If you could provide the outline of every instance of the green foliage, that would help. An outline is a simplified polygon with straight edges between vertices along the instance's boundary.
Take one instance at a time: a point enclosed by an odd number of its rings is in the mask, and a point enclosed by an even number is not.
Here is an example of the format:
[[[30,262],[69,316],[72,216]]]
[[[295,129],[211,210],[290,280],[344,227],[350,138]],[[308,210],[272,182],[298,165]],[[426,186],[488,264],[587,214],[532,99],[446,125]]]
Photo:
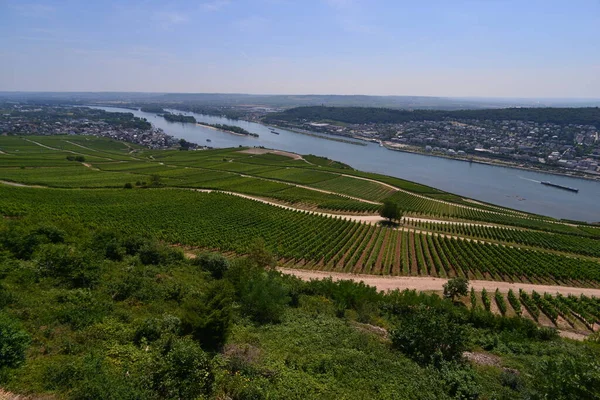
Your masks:
[[[481,296],[484,307],[484,309],[488,312],[492,311],[491,310],[491,301],[488,294],[487,290],[484,288],[483,290],[482,288]]]
[[[256,272],[249,279],[242,283],[239,295],[242,313],[247,316],[257,323],[261,324],[274,323],[280,322],[287,306],[291,300],[288,287],[282,285],[279,273],[272,271]]]
[[[600,108],[516,108],[448,111],[442,110],[403,110],[380,108],[358,107],[337,107],[311,106],[293,108],[277,113],[270,114],[265,118],[265,122],[280,121],[314,121],[329,120],[354,124],[377,123],[398,123],[412,121],[440,121],[448,118],[490,120],[494,121],[511,120],[529,121],[543,123],[596,125],[600,129]]]
[[[196,342],[189,338],[177,338],[169,337],[155,353],[147,368],[149,387],[162,399],[193,399],[210,394],[214,378],[209,357]]]
[[[441,363],[439,370],[439,374],[445,391],[454,399],[471,400],[479,399],[481,394],[482,388],[477,382],[477,375],[471,367],[459,363],[446,361]]]
[[[88,289],[76,289],[72,290],[63,290],[58,293],[56,297],[56,301],[58,306],[55,314],[58,322],[68,324],[75,330],[81,329],[94,323],[99,322],[109,313],[112,305],[106,298],[102,297],[99,293],[95,293]]]
[[[215,279],[221,279],[225,274],[229,268],[229,261],[224,257],[220,254],[216,253],[204,253],[199,255],[193,260],[193,264],[199,266],[204,270],[208,271]]]
[[[504,297],[497,288],[495,294],[495,300],[497,305],[500,312],[503,316],[506,315],[507,310],[507,306]]]
[[[421,305],[411,312],[400,316],[400,321],[396,328],[391,332],[391,339],[394,346],[412,359],[421,364],[440,367],[444,361],[459,361],[466,347],[467,339],[464,327],[450,319],[448,315],[437,309]]]
[[[477,306],[477,299],[475,291],[473,287],[471,287],[470,293],[470,297],[471,309],[474,310]]]
[[[402,216],[401,212],[396,202],[385,200],[380,210],[380,216],[384,218],[388,219],[389,222],[400,219]]]
[[[17,321],[0,310],[0,370],[7,367],[12,368],[17,367],[25,361],[25,352],[29,345],[30,341],[30,336],[23,329]]]
[[[206,350],[218,350],[224,345],[230,333],[233,313],[234,290],[230,283],[226,281],[216,281],[209,286],[205,294],[201,296],[193,294],[184,299],[181,308],[182,331],[186,334],[190,335],[202,345]],[[264,310],[266,313],[270,310]]]
[[[97,283],[100,277],[101,269],[101,264],[90,253],[81,251],[64,244],[44,244],[39,247],[34,256],[41,275],[57,278],[76,287],[90,287]]]
[[[163,114],[163,116],[166,121],[173,122],[191,123],[195,123],[197,122],[194,116],[186,116],[182,114],[174,114],[167,112]]]
[[[586,354],[581,357],[565,356],[565,355],[545,357],[536,364],[532,398],[537,399],[551,398],[559,400],[576,399],[591,399],[598,398],[600,391],[600,363],[596,355]]]
[[[449,298],[453,301],[455,301],[456,297],[462,296],[466,296],[469,292],[468,293],[469,282],[467,278],[463,277],[455,277],[450,279],[445,283],[443,287],[443,291],[444,297]]]
[[[141,246],[138,251],[138,256],[143,265],[151,265],[167,264],[182,261],[184,258],[182,251],[151,241],[146,241],[146,243]]]
[[[332,300],[338,316],[344,316],[346,310],[353,310],[358,312],[361,322],[370,322],[374,310],[383,299],[383,296],[373,287],[367,285],[362,282],[356,282],[349,280],[340,280],[335,282],[330,278],[310,281],[304,290],[304,291],[313,295],[319,295]]]

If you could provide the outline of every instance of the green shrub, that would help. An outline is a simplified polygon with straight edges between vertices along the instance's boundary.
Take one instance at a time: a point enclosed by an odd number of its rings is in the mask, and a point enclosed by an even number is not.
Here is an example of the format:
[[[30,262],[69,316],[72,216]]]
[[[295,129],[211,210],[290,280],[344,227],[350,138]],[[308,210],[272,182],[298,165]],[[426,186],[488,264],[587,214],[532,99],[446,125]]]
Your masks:
[[[58,308],[56,314],[56,319],[61,323],[69,324],[72,328],[77,330],[101,321],[109,312],[111,308],[111,304],[108,299],[104,299],[88,289],[75,289],[73,290],[63,290],[57,295],[56,300],[58,304]]]
[[[234,295],[234,290],[230,283],[226,281],[215,281],[203,296],[193,295],[183,300],[181,317],[183,333],[190,335],[202,345],[206,350],[217,350],[221,348],[225,342],[230,332],[232,320],[232,314]]]
[[[243,284],[240,294],[241,306],[242,313],[258,323],[275,323],[280,322],[286,307],[290,303],[289,290],[282,282],[278,272],[271,271],[269,272],[260,272],[255,274]]]
[[[229,268],[229,261],[224,257],[220,254],[216,253],[206,253],[198,255],[193,261],[193,264],[199,266],[203,269],[211,273],[212,276],[217,279],[221,279],[225,274]]]
[[[46,244],[40,246],[36,254],[37,265],[42,275],[58,278],[68,282],[77,287],[89,287],[95,284],[99,280],[100,274],[100,265],[89,253],[83,253],[78,250],[63,244]]]
[[[148,369],[149,385],[154,392],[162,399],[195,399],[210,394],[211,389],[214,378],[209,357],[196,342],[189,338],[172,338],[164,343],[163,347],[156,354]]]
[[[463,326],[453,321],[447,313],[424,305],[419,305],[410,312],[400,316],[400,321],[396,328],[390,333],[393,346],[401,351],[409,357],[422,365],[432,365],[440,367],[443,361],[457,361],[461,358],[466,346],[467,336]]]
[[[165,334],[178,335],[181,329],[181,320],[177,317],[168,314],[160,318],[151,317],[144,320],[136,329],[134,337],[134,342],[139,345],[143,342],[153,342],[159,339]]]
[[[10,368],[17,367],[25,361],[25,352],[30,342],[30,336],[20,327],[19,323],[10,317],[5,313],[0,311],[0,369],[7,367]]]

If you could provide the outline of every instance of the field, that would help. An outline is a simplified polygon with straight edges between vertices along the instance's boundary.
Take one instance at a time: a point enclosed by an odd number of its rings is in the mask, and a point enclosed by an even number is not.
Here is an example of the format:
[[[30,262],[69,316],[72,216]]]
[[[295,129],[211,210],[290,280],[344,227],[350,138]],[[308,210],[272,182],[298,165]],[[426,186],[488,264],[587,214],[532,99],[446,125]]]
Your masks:
[[[34,218],[48,222],[70,218],[92,227],[105,227],[130,233],[142,232],[147,236],[188,247],[200,247],[243,254],[256,237],[264,238],[267,247],[277,255],[282,266],[340,272],[382,275],[431,276],[444,278],[463,276],[472,279],[595,287],[600,286],[600,229],[584,224],[565,223],[548,218],[475,202],[401,179],[356,171],[342,164],[312,156],[294,158],[279,154],[243,152],[239,149],[221,149],[205,151],[151,151],[112,140],[74,136],[23,137],[0,137],[0,180],[39,187],[35,188],[0,186],[0,212],[7,218]],[[375,216],[383,200],[395,201],[405,214],[404,224],[392,227],[361,221],[360,216]],[[263,200],[287,206],[282,208],[262,203]]]

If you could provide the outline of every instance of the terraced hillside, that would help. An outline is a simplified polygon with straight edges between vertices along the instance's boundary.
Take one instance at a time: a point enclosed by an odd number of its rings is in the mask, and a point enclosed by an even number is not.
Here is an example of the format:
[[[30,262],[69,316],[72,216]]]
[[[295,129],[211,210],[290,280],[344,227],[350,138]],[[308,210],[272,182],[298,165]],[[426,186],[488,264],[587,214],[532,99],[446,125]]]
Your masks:
[[[342,164],[313,156],[302,157],[294,154],[260,149],[237,148],[200,151],[150,151],[130,144],[93,137],[70,136],[26,137],[7,136],[0,139],[0,211],[5,225],[13,218],[32,218],[55,223],[72,219],[92,226],[145,234],[173,244],[216,249],[243,254],[256,237],[262,237],[284,266],[307,269],[366,274],[446,277],[463,276],[473,279],[596,287],[600,284],[600,228],[583,224],[579,225],[476,202],[402,179],[356,171]],[[395,201],[404,213],[404,223],[391,227],[378,224],[377,212],[383,200]]]

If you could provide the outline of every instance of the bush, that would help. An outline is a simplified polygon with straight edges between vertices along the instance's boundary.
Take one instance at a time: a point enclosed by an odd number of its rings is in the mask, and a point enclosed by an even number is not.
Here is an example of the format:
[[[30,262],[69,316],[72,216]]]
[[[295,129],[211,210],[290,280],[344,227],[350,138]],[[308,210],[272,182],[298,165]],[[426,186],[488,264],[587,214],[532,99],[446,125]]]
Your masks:
[[[125,375],[120,373],[103,358],[93,354],[89,354],[80,359],[61,358],[47,366],[43,379],[47,389],[68,393],[68,399],[83,400],[103,399],[112,400],[122,400],[148,398],[148,394],[144,393],[143,389],[135,388],[135,382],[131,379],[127,379]]]
[[[8,367],[9,368],[17,367],[25,361],[25,352],[30,342],[30,336],[22,329],[18,323],[3,312],[0,311],[0,369]]]
[[[211,273],[212,276],[217,279],[221,279],[225,274],[229,268],[229,261],[224,257],[220,254],[216,253],[208,253],[206,254],[200,254],[197,258],[193,260],[193,264],[199,266],[203,269]]]
[[[138,345],[145,341],[146,342],[153,342],[159,339],[164,335],[168,334],[177,335],[180,333],[181,325],[181,320],[175,316],[167,314],[160,318],[146,318],[137,328],[134,337],[134,342]]]
[[[36,253],[37,265],[42,275],[58,278],[68,282],[77,287],[89,287],[95,284],[99,280],[100,274],[100,265],[90,254],[84,253],[63,244],[48,244],[40,246]]]
[[[170,264],[184,259],[183,253],[181,251],[162,245],[152,242],[147,242],[139,248],[138,253],[141,262],[145,265],[151,265]]]
[[[598,398],[598,394],[600,389],[600,363],[595,354],[581,354],[577,355],[560,355],[548,357],[537,363],[534,377],[535,387],[531,397],[534,399],[589,399]]]
[[[242,313],[249,317],[254,321],[261,324],[268,323],[275,323],[280,322],[286,307],[290,301],[289,292],[288,288],[282,282],[277,272],[272,271],[268,272],[260,272],[251,277],[242,287],[240,295]]]
[[[473,400],[478,399],[482,389],[480,385],[477,383],[475,371],[470,367],[452,362],[443,362],[439,371],[439,375],[446,391],[452,398],[464,400]]]
[[[112,305],[108,299],[103,299],[88,289],[76,289],[74,290],[64,290],[58,295],[56,300],[59,305],[56,316],[57,320],[61,323],[69,324],[74,329],[79,329],[101,321],[110,310]]]
[[[400,316],[400,321],[397,327],[390,333],[393,346],[400,350],[413,360],[423,365],[441,366],[443,361],[456,361],[460,360],[465,349],[467,337],[465,327],[451,320],[448,314],[442,311],[422,305],[420,305],[408,313]]]
[[[216,281],[211,285],[206,293],[202,296],[190,296],[183,301],[181,319],[183,332],[190,335],[196,340],[200,342],[202,346],[208,350],[218,350],[223,346],[230,332],[232,319],[232,311],[234,296],[234,290],[230,283],[226,281]]]
[[[148,371],[151,389],[162,399],[195,399],[210,393],[214,378],[209,358],[199,345],[189,338],[171,338],[164,344],[162,349],[155,356]]]

